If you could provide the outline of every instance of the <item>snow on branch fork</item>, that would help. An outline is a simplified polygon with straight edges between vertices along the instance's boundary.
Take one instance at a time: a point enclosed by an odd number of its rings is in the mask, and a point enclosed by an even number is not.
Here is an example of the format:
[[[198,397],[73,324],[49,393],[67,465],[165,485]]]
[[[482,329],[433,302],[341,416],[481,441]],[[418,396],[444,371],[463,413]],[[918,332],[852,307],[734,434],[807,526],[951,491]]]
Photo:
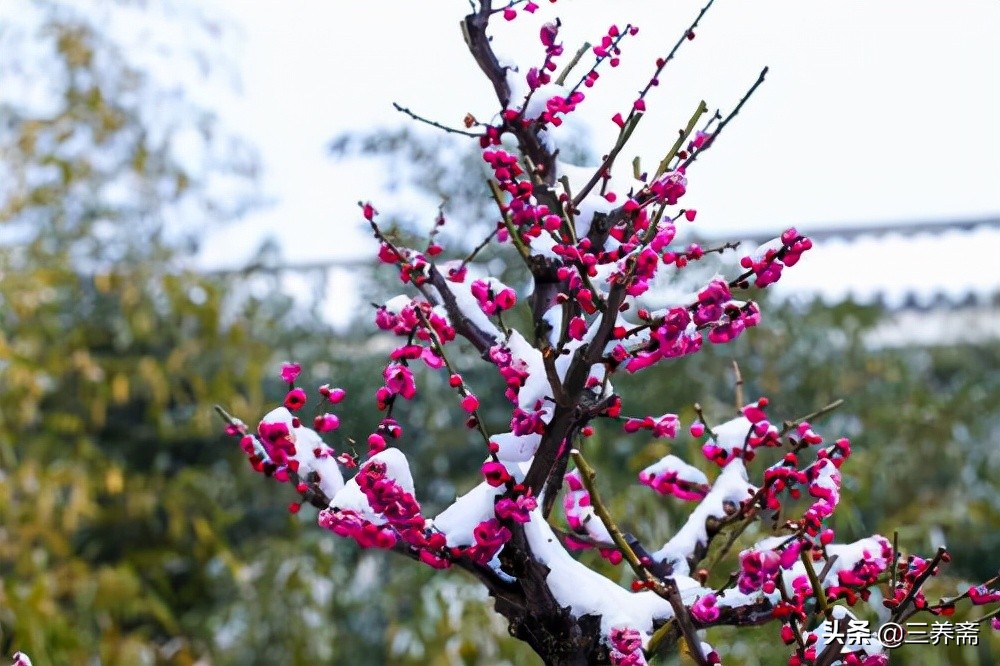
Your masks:
[[[463,568],[486,586],[514,634],[551,664],[636,664],[681,646],[697,664],[720,664],[727,650],[705,644],[700,631],[716,625],[750,626],[774,622],[789,651],[789,664],[887,664],[887,656],[877,643],[843,654],[830,631],[878,586],[897,620],[921,611],[943,614],[959,600],[985,604],[1000,601],[996,578],[960,597],[931,604],[920,589],[948,558],[943,550],[930,560],[902,555],[881,535],[839,544],[828,523],[841,498],[841,468],[852,453],[846,438],[827,443],[810,424],[833,406],[802,419],[776,421],[766,397],[745,403],[739,380],[736,417],[713,423],[703,415],[684,425],[676,414],[628,415],[628,398],[614,390],[614,375],[648,372],[710,344],[727,344],[762,320],[750,290],[774,284],[813,244],[795,229],[738,257],[743,273],[728,277],[717,275],[668,307],[650,311],[642,299],[666,273],[681,281],[684,269],[712,253],[741,252],[735,242],[709,249],[675,244],[676,222],[696,220],[696,209],[678,205],[686,193],[688,172],[764,81],[766,67],[729,114],[709,114],[706,102],[696,100],[693,113],[652,172],[616,168],[637,126],[648,113],[671,60],[680,55],[712,3],[708,3],[682,32],[673,48],[656,60],[646,86],[611,118],[618,136],[599,163],[588,169],[562,162],[555,130],[569,114],[581,113],[605,70],[619,66],[639,28],[610,26],[587,52],[581,50],[566,64],[558,19],[544,20],[538,3],[481,1],[460,25],[470,53],[493,87],[499,108],[489,123],[468,116],[457,137],[475,141],[490,172],[484,190],[496,204],[495,226],[475,249],[441,247],[434,232],[423,249],[401,246],[380,229],[376,207],[362,202],[361,212],[379,243],[378,260],[395,270],[407,291],[375,309],[375,325],[400,340],[372,389],[383,418],[364,436],[369,450],[360,460],[338,448],[338,404],[363,399],[326,384],[311,398],[299,383],[300,367],[289,362],[280,371],[288,390],[284,404],[263,417],[255,429],[219,410],[256,471],[292,487],[298,496],[290,511],[307,503],[319,508],[318,526],[366,547],[393,551],[437,569]],[[641,471],[638,481],[652,490],[694,504],[686,523],[658,547],[620,529],[597,490],[599,476],[586,460],[588,439],[600,421],[617,424],[627,433],[665,439],[698,438],[711,475],[674,453]],[[421,480],[412,477],[395,408],[417,395],[420,372],[444,372],[463,427],[476,431],[483,447],[482,480],[436,516],[424,515],[418,497]],[[480,415],[480,397],[453,362],[467,345],[502,377],[511,417],[503,432],[490,432]],[[492,45],[512,20],[536,22],[545,59],[526,68],[500,61]],[[520,294],[474,262],[480,250],[492,244],[513,246],[532,289]],[[591,548],[614,564],[627,562],[635,576],[631,589],[621,587],[570,553]],[[774,535],[742,548],[736,572],[721,570],[727,555],[754,521]],[[531,315],[531,330],[519,331],[503,319],[515,307]],[[396,106],[414,119],[451,132],[450,127]],[[566,529],[551,526],[559,495]],[[310,424],[301,415],[310,398],[318,407]],[[772,462],[752,475],[750,466],[758,457]],[[443,213],[434,222],[435,229],[447,223]]]

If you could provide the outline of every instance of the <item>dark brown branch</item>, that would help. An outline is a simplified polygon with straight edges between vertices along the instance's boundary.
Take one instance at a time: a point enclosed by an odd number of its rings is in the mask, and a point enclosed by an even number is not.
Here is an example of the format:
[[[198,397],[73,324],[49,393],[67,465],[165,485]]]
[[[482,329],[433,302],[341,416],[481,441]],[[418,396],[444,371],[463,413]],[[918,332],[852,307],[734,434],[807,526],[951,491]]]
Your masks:
[[[496,236],[500,228],[498,225],[481,242],[461,261],[461,268],[464,268],[476,258],[480,252],[486,248]]]
[[[495,608],[509,620],[511,635],[528,643],[548,664],[594,664],[596,656],[603,653],[599,627],[590,626],[595,617],[589,616],[574,618],[567,607],[561,606],[552,593],[547,582],[549,568],[536,560],[531,551],[522,524],[516,523],[511,526],[512,537],[500,552],[499,556],[503,570],[518,581],[524,603],[523,607],[511,606],[498,599]]]
[[[423,117],[393,101],[392,105],[395,109],[407,115],[413,119],[431,126],[446,132],[476,138],[480,138],[480,134],[466,130],[453,128]]]
[[[745,94],[734,109],[719,125],[716,131],[712,133],[703,146],[692,153],[683,163],[680,168],[686,169],[691,164],[704,152],[710,148],[726,126],[736,117],[744,105],[764,81],[769,69],[768,67],[764,67],[756,81]]]
[[[557,404],[537,450],[536,454],[523,483],[535,494],[541,490],[549,476],[557,460],[561,446],[567,450],[561,455],[568,455],[569,444],[567,438],[573,426],[577,423],[578,413],[575,407]],[[578,394],[570,394],[570,401],[578,400]]]
[[[428,280],[438,293],[448,315],[451,325],[455,328],[456,332],[470,342],[485,359],[489,350],[496,342],[496,337],[480,329],[463,313],[447,281],[434,264],[430,264],[428,270]],[[394,245],[385,235],[374,220],[369,220],[369,224],[376,239],[387,246],[398,258],[397,262],[401,265],[406,264],[405,252]],[[413,283],[428,301],[436,301],[423,284],[419,283],[414,278]]]
[[[826,560],[823,568],[818,575],[818,579],[821,581],[825,580],[827,576],[831,570],[836,561],[840,558],[835,554],[826,559]]]
[[[839,659],[843,657],[843,641],[838,639],[836,640],[831,640],[821,653],[816,656],[815,666],[831,666]],[[844,627],[839,627],[840,620],[834,619],[832,621],[837,628],[833,633],[835,636],[843,631]]]
[[[714,0],[709,0],[692,22],[680,37],[671,50],[658,66],[650,80],[640,94],[640,97],[645,97],[655,84],[666,65],[674,59],[681,46],[687,41],[690,41],[690,37],[698,26],[700,21],[707,12],[714,2]]]
[[[472,56],[493,85],[497,97],[502,107],[507,108],[510,98],[510,90],[505,77],[505,68],[500,65],[485,33],[492,11],[492,0],[481,0],[479,10],[466,16],[462,24],[463,36]]]
[[[844,399],[837,399],[831,403],[809,414],[794,420],[785,422],[782,429],[779,433],[778,438],[784,437],[796,426],[804,422],[811,421],[816,418],[823,416],[835,410],[844,404]]]
[[[462,24],[463,35],[470,53],[493,86],[497,98],[502,108],[507,110],[511,105],[511,92],[506,80],[506,67],[500,65],[486,32],[492,12],[492,0],[483,0],[480,4],[479,10],[466,16]],[[549,151],[541,142],[534,124],[523,125],[518,119],[511,123],[504,122],[503,128],[509,131],[517,138],[522,154],[536,166],[536,172],[544,183],[551,186],[555,183],[555,154]]]
[[[461,310],[454,295],[451,290],[446,279],[435,266],[431,265],[428,272],[429,282],[439,294],[451,324],[457,333],[470,342],[484,358],[497,341],[495,336],[477,327]]]
[[[710,666],[701,648],[701,642],[697,635],[691,616],[686,606],[684,605],[674,579],[668,579],[666,584],[667,592],[667,598],[674,612],[676,621],[681,633],[688,645],[690,655],[698,666]]]
[[[759,626],[774,621],[773,612],[773,606],[764,598],[752,604],[737,607],[719,606],[720,617],[709,625],[698,622],[692,618],[692,623],[696,629],[704,629],[710,626],[727,626],[742,627]],[[654,655],[663,652],[680,637],[681,632],[677,622],[672,618],[656,629],[651,637],[647,647],[647,654]]]
[[[557,459],[543,488],[544,498],[542,509],[543,515],[546,519],[550,516],[559,492],[562,487],[567,469],[569,460],[568,456],[562,456]],[[576,426],[571,432],[571,439],[578,432],[579,426]]]
[[[931,560],[923,571],[916,578],[904,598],[896,608],[891,617],[891,622],[902,623],[920,610],[913,604],[913,600],[920,591],[924,584],[932,575],[945,556],[947,552],[944,547],[939,547],[935,555]]]
[[[588,415],[575,406],[579,404],[590,370],[601,358],[614,327],[619,308],[626,295],[623,285],[615,285],[608,297],[608,307],[602,316],[597,333],[591,343],[578,348],[567,372],[563,385],[569,401],[569,406],[558,405],[540,443],[534,459],[523,483],[537,493],[542,488],[552,471],[560,456],[568,456],[570,447],[568,438],[572,428],[587,420]]]

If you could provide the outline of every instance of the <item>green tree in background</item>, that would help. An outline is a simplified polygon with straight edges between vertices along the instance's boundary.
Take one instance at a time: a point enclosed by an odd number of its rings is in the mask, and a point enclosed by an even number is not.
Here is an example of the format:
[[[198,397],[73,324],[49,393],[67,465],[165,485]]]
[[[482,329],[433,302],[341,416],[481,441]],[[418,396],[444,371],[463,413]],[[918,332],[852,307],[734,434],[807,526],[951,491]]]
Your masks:
[[[108,2],[79,6],[68,1],[6,5],[0,36],[0,655],[26,650],[38,666],[48,664],[257,663],[321,663],[349,655],[350,663],[384,663],[387,627],[399,610],[387,600],[373,605],[371,596],[385,581],[354,576],[379,561],[368,555],[331,551],[332,543],[289,519],[279,488],[260,488],[237,452],[223,445],[211,405],[221,402],[242,413],[255,413],[278,395],[271,377],[280,358],[314,359],[313,374],[347,377],[363,337],[333,342],[325,326],[280,294],[279,277],[267,272],[206,275],[193,272],[188,259],[206,225],[224,224],[255,201],[255,161],[244,145],[144,59],[142,20],[179,28],[188,37],[208,33],[208,44],[167,43],[172,67],[191,59],[213,68],[221,56],[211,44],[225,26],[203,16],[195,4]],[[315,610],[308,618],[289,621],[307,607]],[[337,593],[311,585],[323,578]],[[401,591],[414,583],[408,574],[398,584]]]
[[[259,494],[240,491],[236,459],[220,454],[208,404],[225,400],[250,409],[262,403],[262,376],[282,337],[279,330],[289,304],[281,299],[232,298],[233,284],[193,274],[185,265],[196,224],[224,222],[253,200],[254,157],[236,146],[210,114],[160,82],[114,34],[114,24],[139,7],[109,2],[79,8],[75,3],[41,2],[6,8],[0,42],[0,454],[0,651],[29,650],[41,664],[191,662],[212,648],[209,614],[231,593],[233,575],[246,567],[232,548],[250,533],[247,516]],[[213,27],[189,21],[192,32]],[[263,508],[254,519],[266,522],[269,511]]]

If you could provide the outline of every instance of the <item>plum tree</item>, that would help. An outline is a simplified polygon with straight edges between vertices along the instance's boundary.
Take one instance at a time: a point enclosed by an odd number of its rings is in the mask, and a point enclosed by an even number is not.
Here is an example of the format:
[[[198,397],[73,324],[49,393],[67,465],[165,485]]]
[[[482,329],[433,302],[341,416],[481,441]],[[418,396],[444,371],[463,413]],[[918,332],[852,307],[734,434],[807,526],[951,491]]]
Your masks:
[[[638,28],[611,26],[594,47],[581,50],[564,66],[558,19],[538,25],[544,60],[523,70],[498,58],[489,31],[494,20],[529,20],[541,7],[530,1],[497,6],[482,0],[462,22],[468,50],[492,86],[500,109],[488,123],[468,116],[462,129],[411,116],[476,142],[488,171],[485,190],[495,203],[497,220],[474,250],[450,256],[438,233],[449,221],[440,214],[424,244],[410,247],[382,227],[374,204],[361,203],[361,212],[379,243],[379,261],[394,268],[409,291],[375,308],[376,327],[398,337],[375,387],[374,401],[383,415],[364,440],[368,449],[359,456],[350,437],[330,445],[322,437],[339,434],[338,410],[355,398],[329,383],[320,387],[314,418],[302,422],[309,395],[298,382],[300,366],[288,362],[280,375],[289,388],[282,406],[265,415],[254,431],[222,409],[229,433],[238,439],[255,470],[295,488],[294,513],[305,502],[319,508],[319,526],[366,547],[393,551],[436,569],[462,568],[486,587],[513,634],[551,664],[636,664],[674,648],[698,665],[720,663],[726,651],[704,642],[701,630],[720,625],[746,627],[775,622],[792,664],[884,664],[895,636],[857,633],[862,624],[852,609],[861,601],[880,600],[892,627],[920,612],[948,616],[960,600],[982,605],[1000,601],[996,578],[933,604],[921,588],[950,557],[942,547],[930,558],[901,553],[895,542],[879,534],[839,544],[829,523],[841,497],[841,468],[853,451],[844,437],[828,443],[810,423],[837,406],[835,402],[801,418],[778,419],[765,396],[746,401],[738,381],[733,418],[712,419],[701,410],[689,424],[673,413],[630,414],[628,398],[611,383],[616,376],[656,372],[708,345],[728,344],[762,320],[751,290],[774,284],[813,244],[794,228],[748,253],[732,242],[713,247],[675,245],[676,221],[695,221],[696,209],[680,206],[693,165],[720,137],[767,75],[765,69],[729,113],[711,113],[702,101],[654,169],[623,172],[617,163],[646,112],[662,72],[694,33],[710,2],[655,64],[645,87],[612,118],[619,135],[597,164],[585,169],[561,161],[558,127],[586,103],[604,67],[615,67]],[[594,430],[610,423],[631,434],[676,441],[686,435],[701,442],[702,467],[672,452],[639,473],[640,483],[661,494],[696,504],[683,524],[657,549],[643,536],[623,531],[600,495],[587,456]],[[432,518],[422,512],[417,486],[435,479],[414,477],[405,449],[407,434],[395,408],[419,394],[417,367],[444,374],[459,422],[482,439],[482,481]],[[733,257],[728,278],[719,273],[653,306],[654,295],[668,285],[683,284],[692,268],[718,256]],[[503,282],[474,261],[484,248],[500,244],[514,250],[521,278]],[[631,590],[600,574],[570,551],[590,549],[632,570]],[[474,386],[459,366],[465,345],[500,378],[500,391]],[[506,399],[507,426],[491,430],[482,410]],[[735,571],[725,557],[748,530],[759,538],[740,550]],[[561,493],[566,529],[552,525]],[[978,624],[958,623],[952,631],[978,632]],[[358,470],[346,482],[343,469]]]

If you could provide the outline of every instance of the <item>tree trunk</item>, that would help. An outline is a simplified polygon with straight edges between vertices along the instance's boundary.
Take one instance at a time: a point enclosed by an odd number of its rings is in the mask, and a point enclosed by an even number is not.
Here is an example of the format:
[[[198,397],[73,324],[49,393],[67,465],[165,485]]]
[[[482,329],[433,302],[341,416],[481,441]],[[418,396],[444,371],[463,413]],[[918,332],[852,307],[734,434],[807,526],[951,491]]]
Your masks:
[[[573,618],[569,608],[560,606],[547,586],[546,578],[550,570],[532,557],[522,529],[514,529],[512,538],[505,546],[500,556],[503,569],[518,580],[520,604],[496,596],[495,609],[508,620],[511,635],[529,644],[546,664],[554,666],[581,666],[610,663],[606,645],[601,641],[601,616],[588,615],[578,618]]]

